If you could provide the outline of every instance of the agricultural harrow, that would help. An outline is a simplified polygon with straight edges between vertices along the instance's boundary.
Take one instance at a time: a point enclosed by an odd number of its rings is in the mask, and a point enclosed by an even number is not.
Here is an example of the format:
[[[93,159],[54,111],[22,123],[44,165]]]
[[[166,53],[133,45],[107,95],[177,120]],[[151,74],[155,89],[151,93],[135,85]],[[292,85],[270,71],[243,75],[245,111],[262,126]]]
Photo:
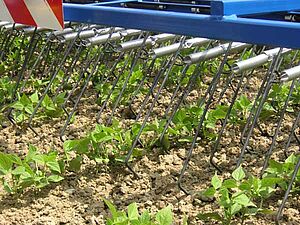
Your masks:
[[[210,164],[220,171],[227,165],[219,165],[215,159],[219,157],[225,132],[233,129],[232,118],[237,102],[241,102],[243,122],[239,136],[240,152],[235,160],[237,166],[244,163],[245,154],[254,154],[257,149],[253,146],[258,135],[269,139],[268,147],[262,150],[262,173],[266,170],[269,160],[274,152],[282,152],[286,157],[291,153],[291,149],[299,148],[300,142],[298,135],[300,113],[296,95],[299,91],[299,81],[300,71],[298,50],[300,46],[300,3],[296,0],[211,0],[190,1],[186,0],[123,0],[99,2],[95,1],[70,1],[63,4],[65,22],[58,25],[53,23],[47,27],[61,29],[57,31],[21,24],[22,20],[14,20],[19,23],[4,22],[0,22],[0,59],[5,67],[10,65],[8,78],[16,83],[9,96],[2,96],[1,102],[8,118],[14,124],[21,122],[38,135],[35,120],[43,106],[46,97],[63,109],[63,115],[66,119],[61,129],[60,136],[62,140],[68,138],[68,128],[84,97],[90,86],[96,87],[99,107],[95,120],[99,123],[110,125],[115,118],[123,117],[140,124],[124,160],[127,167],[135,174],[129,163],[135,148],[143,145],[141,137],[149,121],[158,121],[161,126],[159,141],[163,143],[178,119],[182,109],[192,104],[202,110],[192,127],[193,135],[186,143],[186,155],[178,181],[179,188],[188,195],[188,191],[183,182],[194,148],[206,138],[211,138]],[[25,93],[33,93],[35,89],[32,77],[46,81],[41,87],[40,94],[34,107],[25,110],[28,116],[17,115],[18,108],[9,106]],[[210,110],[218,108],[217,105],[228,105],[225,112],[221,117],[216,116],[216,133],[213,137],[209,136],[210,125],[206,122]],[[276,221],[280,219],[287,199],[300,166],[298,161],[285,195],[277,214]],[[289,88],[279,101],[275,90],[284,86]],[[288,129],[286,140],[279,140],[283,129]],[[253,102],[249,103],[242,96],[249,92],[248,98]],[[287,120],[292,121],[292,126],[286,128]],[[262,123],[262,117],[272,120]]]

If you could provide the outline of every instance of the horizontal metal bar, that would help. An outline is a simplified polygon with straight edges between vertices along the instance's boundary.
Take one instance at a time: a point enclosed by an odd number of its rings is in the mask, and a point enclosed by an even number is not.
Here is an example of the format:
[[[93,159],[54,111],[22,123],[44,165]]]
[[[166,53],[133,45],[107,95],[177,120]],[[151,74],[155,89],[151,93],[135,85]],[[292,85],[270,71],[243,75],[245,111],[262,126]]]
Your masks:
[[[184,57],[184,63],[189,64],[194,64],[200,62],[206,61],[217,57],[225,53],[230,45],[229,43],[225,43],[227,44],[220,45],[216,47],[201,52],[193,53],[189,55]],[[233,42],[231,46],[229,51],[232,53],[233,52],[238,52],[242,50],[251,46],[250,44],[241,43],[237,42]]]
[[[283,71],[281,74],[280,81],[283,82],[287,82],[291,80],[296,79],[300,77],[300,66],[296,66],[296,67],[291,68]]]
[[[230,15],[245,15],[265,13],[287,11],[300,10],[300,0],[216,0],[211,2],[211,15],[221,16]]]
[[[239,18],[234,16],[217,18],[207,15],[188,13],[167,12],[152,10],[135,9],[116,7],[94,6],[84,5],[64,4],[64,11],[65,19],[70,21],[99,24],[111,26],[119,26],[136,29],[158,32],[170,33],[198,37],[202,37],[212,39],[217,39],[258,44],[300,49],[300,25],[299,23],[247,18]]]

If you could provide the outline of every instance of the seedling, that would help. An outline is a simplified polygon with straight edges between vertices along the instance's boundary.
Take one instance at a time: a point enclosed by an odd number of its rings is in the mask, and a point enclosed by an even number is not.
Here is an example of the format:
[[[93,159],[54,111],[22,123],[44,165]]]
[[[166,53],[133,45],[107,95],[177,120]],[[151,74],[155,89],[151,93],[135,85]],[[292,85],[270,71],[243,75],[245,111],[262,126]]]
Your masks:
[[[139,214],[137,204],[135,203],[130,204],[127,209],[127,214],[126,212],[117,210],[115,206],[109,201],[105,199],[103,199],[103,200],[110,210],[111,216],[110,218],[107,218],[106,223],[108,225],[171,225],[173,221],[173,216],[172,211],[170,206],[164,208],[159,211],[154,215],[152,215],[146,210],[141,214]]]

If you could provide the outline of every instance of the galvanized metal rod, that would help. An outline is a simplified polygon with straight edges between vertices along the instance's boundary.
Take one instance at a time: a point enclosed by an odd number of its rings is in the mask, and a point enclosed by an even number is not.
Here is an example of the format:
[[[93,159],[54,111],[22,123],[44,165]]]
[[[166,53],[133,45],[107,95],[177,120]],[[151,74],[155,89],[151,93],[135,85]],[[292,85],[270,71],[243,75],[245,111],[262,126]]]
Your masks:
[[[289,194],[292,189],[293,184],[296,179],[300,166],[300,157],[296,165],[294,170],[290,181],[288,187],[286,191],[283,199],[279,208],[275,219],[275,223],[278,225],[282,215],[283,211],[284,208],[288,198]]]
[[[191,159],[194,147],[195,147],[197,139],[202,128],[203,123],[205,119],[206,115],[207,112],[213,99],[213,94],[217,87],[217,84],[220,78],[225,65],[229,54],[231,49],[232,43],[229,43],[226,49],[225,54],[218,71],[211,82],[213,84],[211,90],[209,98],[207,100],[203,113],[200,118],[197,128],[195,132],[191,146],[188,151],[186,158],[183,164],[177,184],[181,191],[188,195],[189,193],[182,185],[182,180],[185,172]]]
[[[244,144],[241,150],[240,156],[237,162],[237,166],[238,168],[241,164],[242,163],[245,152],[250,140],[250,138],[252,134],[258,118],[260,114],[269,92],[271,88],[272,84],[274,80],[275,73],[275,69],[276,69],[280,60],[282,49],[280,49],[272,64],[270,68],[269,77],[269,78],[266,84],[266,88],[262,96],[258,105],[258,107],[254,115],[252,123]]]
[[[170,61],[170,65],[160,86],[156,94],[155,95],[153,100],[145,116],[142,124],[136,136],[128,153],[125,159],[125,163],[128,169],[134,173],[136,175],[137,175],[130,166],[129,163],[129,161],[132,155],[134,149],[139,140],[140,135],[141,135],[144,128],[150,116],[155,105],[168,78],[172,68],[175,63],[177,57],[180,51],[181,47],[180,47],[176,53],[175,53]],[[185,39],[185,36],[183,36],[181,40],[182,45],[183,44]]]

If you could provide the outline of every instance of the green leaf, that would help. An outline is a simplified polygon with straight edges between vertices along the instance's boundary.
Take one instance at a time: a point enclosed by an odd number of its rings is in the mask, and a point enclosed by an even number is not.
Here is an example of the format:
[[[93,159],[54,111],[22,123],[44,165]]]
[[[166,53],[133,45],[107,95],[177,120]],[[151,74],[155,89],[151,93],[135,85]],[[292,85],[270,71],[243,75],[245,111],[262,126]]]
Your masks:
[[[161,145],[162,145],[163,150],[168,151],[170,148],[170,144],[171,146],[168,135],[164,135],[162,139]]]
[[[13,175],[23,175],[21,174],[25,173],[25,167],[23,166],[19,166],[15,168],[12,172]]]
[[[9,156],[10,155],[0,152],[0,171],[4,173],[5,174],[6,174],[11,170],[13,163],[13,162]]]
[[[158,222],[159,225],[171,225],[173,221],[173,217],[172,213],[171,206],[169,206],[165,207],[165,208],[158,211],[155,217],[157,222]]]
[[[217,213],[213,212],[211,213],[199,213],[197,216],[197,218],[201,219],[199,220],[207,221],[208,219],[212,219],[222,222],[223,220],[223,218]]]
[[[217,173],[215,173],[215,174],[212,178],[211,182],[212,186],[216,189],[220,188],[222,186],[222,182],[217,175]]]
[[[62,181],[64,178],[62,176],[56,175],[51,175],[46,179],[50,182],[56,182],[54,183]]]
[[[239,181],[243,179],[244,177],[245,179],[245,174],[241,166],[240,166],[235,170],[233,171],[232,176],[236,181]]]
[[[110,212],[111,213],[113,218],[117,218],[119,214],[118,213],[117,209],[115,207],[109,200],[102,198],[102,199],[107,206],[109,208]]]
[[[248,196],[244,194],[240,194],[236,196],[236,198],[235,196],[233,200],[234,202],[246,207],[249,206],[255,206],[250,200]]]
[[[23,104],[19,101],[17,101],[13,103],[11,107],[18,110],[22,111],[24,108]]]
[[[271,177],[264,177],[263,179],[262,177],[261,183],[262,187],[273,187],[277,184],[283,181],[285,181],[281,178]]]
[[[269,159],[269,167],[267,168],[267,172],[274,173],[279,172],[280,174],[283,170],[283,164],[271,159],[270,161]]]
[[[237,183],[236,180],[232,179],[228,179],[223,182],[223,187],[230,188],[236,188],[237,187]]]
[[[238,203],[234,203],[231,207],[231,212],[230,210],[231,215],[235,215],[237,213],[242,209],[242,205],[241,205]]]
[[[151,221],[151,217],[149,211],[147,210],[145,210],[142,214],[139,219],[141,225],[145,225],[143,224],[148,225],[148,224],[150,225]]]
[[[48,168],[52,171],[54,171],[60,173],[61,173],[61,169],[58,161],[54,160],[52,161],[47,161],[46,164]]]
[[[27,162],[31,162],[32,161],[34,156],[36,156],[37,152],[37,148],[35,146],[31,145],[29,145],[29,150],[25,158],[26,163]]]
[[[39,100],[38,93],[36,92],[30,96],[30,99],[32,103],[38,103]]]
[[[204,196],[209,197],[213,197],[215,195],[216,191],[217,190],[213,187],[211,187],[209,188],[202,193]]]
[[[247,191],[251,191],[251,183],[250,185],[249,181],[244,181],[240,184],[239,188],[240,190]]]
[[[133,203],[129,205],[128,208],[128,216],[129,220],[138,220],[139,215],[137,205],[136,203]]]
[[[3,182],[3,185],[6,192],[11,193],[13,193],[14,192],[12,188],[5,179]]]
[[[69,170],[75,172],[79,171],[81,167],[82,157],[80,156],[75,157],[77,158],[72,159],[69,163]]]
[[[21,102],[23,106],[30,105],[32,104],[31,100],[25,95],[27,94],[23,94],[20,100],[20,102]]]
[[[292,154],[285,160],[285,164],[286,163],[296,164],[297,160],[297,157],[293,154]]]

